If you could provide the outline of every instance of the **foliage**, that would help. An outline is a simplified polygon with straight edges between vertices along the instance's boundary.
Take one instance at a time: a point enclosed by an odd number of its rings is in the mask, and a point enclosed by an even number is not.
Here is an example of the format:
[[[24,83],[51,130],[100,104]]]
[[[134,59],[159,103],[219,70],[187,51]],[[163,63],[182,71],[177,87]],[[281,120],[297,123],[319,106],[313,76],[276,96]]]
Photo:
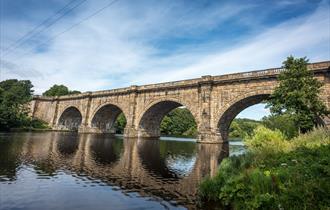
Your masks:
[[[172,111],[165,116],[162,121],[160,127],[161,133],[166,135],[175,136],[182,136],[193,137],[197,136],[197,127],[194,118],[188,109],[184,108],[177,108]]]
[[[313,131],[306,134],[302,134],[292,140],[291,144],[293,148],[301,147],[302,146],[306,147],[311,148],[319,147],[321,145],[325,145],[330,144],[330,130],[325,128],[318,128]]]
[[[30,122],[26,125],[28,128],[41,129],[50,129],[49,125],[45,122],[39,119],[32,119],[28,121]]]
[[[31,99],[33,91],[32,90],[32,83],[28,80],[22,80],[20,81],[15,79],[11,79],[0,82],[0,130],[8,130],[13,127],[18,127],[23,126],[29,123],[29,119],[27,115],[28,111],[28,107],[26,105]]]
[[[323,117],[330,114],[326,107],[319,97],[323,83],[313,77],[313,73],[307,69],[308,60],[305,58],[295,58],[291,56],[283,62],[285,70],[279,75],[279,85],[271,96],[267,103],[272,113],[277,115],[285,113],[291,115],[295,125],[302,133],[306,132],[312,129],[317,123],[319,117]]]
[[[76,90],[70,91],[67,86],[61,85],[55,85],[57,84],[54,85],[49,89],[42,94],[44,96],[60,96],[74,94],[78,94],[82,92]]]
[[[248,148],[248,152],[240,156],[233,156],[226,159],[221,163],[218,174],[213,178],[207,178],[200,186],[200,195],[203,200],[218,202],[221,206],[236,209],[327,209],[330,204],[330,172],[329,168],[330,160],[330,131],[319,129],[299,136],[279,146],[279,149],[268,150],[269,146],[266,143],[252,149]],[[266,129],[258,129],[254,135],[265,135]],[[281,134],[276,134],[275,138],[282,138]],[[270,144],[279,141],[270,139]],[[251,137],[257,141],[261,140],[255,137]],[[272,132],[269,136],[274,136]]]
[[[124,133],[124,129],[126,125],[126,119],[123,113],[120,113],[115,122],[115,126],[114,124],[116,131],[116,133],[122,134]]]
[[[285,135],[284,135],[278,130],[273,131],[263,126],[259,126],[253,131],[253,135],[251,136],[246,137],[244,140],[245,145],[252,151],[255,152],[260,152],[264,153],[266,149],[266,152],[272,152],[285,151],[287,148],[288,143],[285,138]]]
[[[47,123],[37,119],[32,119],[28,116],[29,108],[27,104],[32,99],[32,95],[33,91],[32,88],[33,86],[29,80],[21,80],[11,79],[0,82],[0,131],[8,131],[13,128],[28,128],[28,129],[32,128],[43,129],[48,128]]]
[[[229,129],[229,137],[232,138],[244,138],[247,136],[251,135],[254,129],[259,125],[261,125],[261,122],[259,121],[249,119],[245,119],[238,118],[233,120]]]
[[[262,119],[262,124],[266,127],[270,129],[275,130],[277,129],[281,131],[286,137],[290,139],[298,135],[298,130],[296,126],[291,115],[287,114],[282,114],[280,115],[273,115],[267,116]]]

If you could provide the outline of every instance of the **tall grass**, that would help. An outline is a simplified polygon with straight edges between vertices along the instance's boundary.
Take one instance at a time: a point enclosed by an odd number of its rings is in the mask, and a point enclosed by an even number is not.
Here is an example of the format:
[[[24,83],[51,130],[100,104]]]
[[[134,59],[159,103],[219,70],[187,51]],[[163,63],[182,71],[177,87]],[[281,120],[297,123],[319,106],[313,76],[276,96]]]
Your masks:
[[[278,131],[273,131],[263,127],[259,127],[254,131],[254,135],[245,140],[248,147],[248,152],[243,155],[230,157],[224,160],[221,164],[217,175],[212,178],[208,178],[201,183],[199,194],[203,201],[215,201],[221,206],[233,209],[329,209],[330,205],[330,131],[323,129],[317,129],[309,133],[301,135],[291,140],[286,140],[282,134]]]

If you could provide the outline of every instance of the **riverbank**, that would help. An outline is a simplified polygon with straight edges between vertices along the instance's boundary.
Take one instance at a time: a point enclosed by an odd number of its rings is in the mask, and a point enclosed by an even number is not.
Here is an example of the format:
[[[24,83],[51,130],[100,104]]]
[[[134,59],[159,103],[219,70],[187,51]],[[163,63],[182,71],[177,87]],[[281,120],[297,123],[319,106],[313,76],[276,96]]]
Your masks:
[[[213,202],[224,208],[233,209],[327,209],[330,205],[330,172],[329,168],[330,162],[330,130],[318,129],[307,134],[301,135],[291,140],[287,140],[280,132],[263,128],[256,131],[253,137],[247,140],[248,149],[247,153],[239,156],[233,156],[225,159],[221,164],[217,175],[212,178],[208,178],[201,183],[199,193],[200,198],[204,202]]]

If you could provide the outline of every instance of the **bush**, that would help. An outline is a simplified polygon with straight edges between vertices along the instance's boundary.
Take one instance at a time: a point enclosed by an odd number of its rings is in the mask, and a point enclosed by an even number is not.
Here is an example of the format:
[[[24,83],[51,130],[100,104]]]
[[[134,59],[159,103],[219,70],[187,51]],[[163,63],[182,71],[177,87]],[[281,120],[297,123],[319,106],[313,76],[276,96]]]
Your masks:
[[[325,128],[320,128],[313,130],[313,131],[306,134],[302,134],[298,137],[294,138],[291,143],[293,147],[297,148],[298,147],[305,147],[312,148],[317,147],[321,145],[325,145],[330,144],[330,130]]]
[[[37,119],[31,119],[29,123],[29,124],[28,128],[29,127],[37,129],[46,129],[50,128],[47,123],[41,120]]]
[[[292,116],[288,114],[283,114],[281,115],[273,115],[267,116],[262,119],[262,124],[266,127],[272,130],[280,130],[286,137],[290,139],[297,136],[298,134],[298,129],[295,125],[294,120]]]
[[[252,136],[249,136],[244,139],[244,142],[248,149],[255,152],[264,152],[287,151],[289,146],[289,144],[286,140],[284,135],[278,130],[273,131],[263,126],[258,126],[253,132]]]
[[[282,138],[283,136],[277,131],[271,131],[263,127],[258,127],[255,132],[255,135],[248,140],[252,149],[249,148],[246,154],[239,156],[234,156],[227,158],[221,163],[218,174],[212,178],[208,178],[201,183],[199,193],[200,197],[205,201],[212,201],[217,202],[220,206],[235,209],[327,209],[330,205],[330,172],[329,168],[330,162],[330,139],[329,130],[318,129],[307,134],[301,135],[289,141]],[[276,145],[279,145],[279,149],[276,149]]]
[[[261,125],[261,122],[259,121],[249,119],[241,118],[236,118],[238,119],[234,119],[231,124],[229,130],[229,137],[232,138],[244,138],[247,136],[252,134],[254,129],[258,126]]]

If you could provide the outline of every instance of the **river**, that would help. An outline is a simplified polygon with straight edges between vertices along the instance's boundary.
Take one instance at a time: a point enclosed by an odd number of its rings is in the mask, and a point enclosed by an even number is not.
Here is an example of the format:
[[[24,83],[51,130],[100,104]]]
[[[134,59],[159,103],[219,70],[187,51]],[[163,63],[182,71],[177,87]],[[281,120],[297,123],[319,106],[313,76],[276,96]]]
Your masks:
[[[188,139],[164,137],[159,140],[125,139],[120,136],[114,136],[102,134],[83,134],[60,132],[23,132],[19,133],[0,133],[0,209],[97,209],[200,209],[196,196],[198,185],[205,176],[214,175],[222,159],[227,155],[228,145],[210,144],[197,144],[194,139]],[[229,155],[244,153],[244,147],[241,141],[234,141],[229,144]]]

